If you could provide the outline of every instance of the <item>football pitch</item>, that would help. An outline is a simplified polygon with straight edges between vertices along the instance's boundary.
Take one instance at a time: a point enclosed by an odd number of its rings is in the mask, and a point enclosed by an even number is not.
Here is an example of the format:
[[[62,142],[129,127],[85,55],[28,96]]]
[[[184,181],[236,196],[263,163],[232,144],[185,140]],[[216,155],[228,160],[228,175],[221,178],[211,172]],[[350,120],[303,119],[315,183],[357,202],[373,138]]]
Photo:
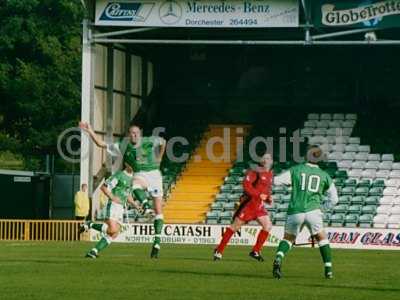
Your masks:
[[[150,245],[134,244],[113,244],[103,252],[98,260],[83,259],[84,253],[94,244],[85,242],[0,242],[0,299],[6,300],[13,299],[75,299],[150,299],[154,300],[171,299],[275,299],[315,299],[368,300],[399,299],[400,285],[400,253],[396,251],[333,250],[335,278],[331,280],[324,279],[322,266],[318,249],[297,248],[290,252],[283,265],[284,278],[280,280],[273,279],[271,275],[272,260],[275,248],[266,247],[263,252],[265,262],[252,261],[248,256],[249,248],[240,246],[226,248],[222,261],[212,262],[212,246],[163,245],[159,260],[149,260]]]

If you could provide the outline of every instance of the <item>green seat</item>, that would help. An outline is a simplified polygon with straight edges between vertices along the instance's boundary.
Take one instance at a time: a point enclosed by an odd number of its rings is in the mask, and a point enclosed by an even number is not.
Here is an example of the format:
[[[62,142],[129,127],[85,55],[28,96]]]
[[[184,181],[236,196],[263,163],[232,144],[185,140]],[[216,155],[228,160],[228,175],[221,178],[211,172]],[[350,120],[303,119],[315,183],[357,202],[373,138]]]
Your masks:
[[[286,212],[280,212],[275,214],[274,219],[273,219],[276,225],[284,225],[286,220],[286,216],[287,216]]]
[[[331,215],[330,222],[331,226],[343,226],[344,220],[345,219],[344,214],[333,214],[335,215]]]
[[[357,187],[363,187],[370,188],[371,184],[371,180],[369,179],[362,179],[357,185]]]
[[[219,211],[210,211],[209,213],[208,211],[206,215],[207,219],[213,219],[217,220],[220,216],[220,214],[223,214]]]
[[[354,205],[363,205],[365,201],[366,197],[364,196],[354,196],[356,197],[352,197],[351,200],[351,204]]]
[[[239,177],[237,176],[229,176],[225,178],[224,184],[237,184],[238,182],[237,178]]]
[[[288,203],[281,203],[283,204],[279,204],[277,207],[278,212],[287,212],[289,204],[288,206]]]
[[[223,207],[224,211],[231,211],[235,209],[235,202],[227,202],[225,203],[224,203]]]
[[[334,177],[336,178],[340,178],[345,179],[349,176],[347,176],[347,172],[343,170],[339,170],[335,172]]]
[[[355,187],[344,187],[341,192],[342,195],[348,195],[353,196],[355,192]]]
[[[212,211],[222,211],[222,210],[224,207],[223,202],[216,202],[212,203],[211,207]]]
[[[287,192],[287,188],[284,186],[273,186],[272,190],[273,194],[286,194]]]
[[[369,188],[367,187],[358,187],[357,189],[356,187],[355,194],[357,196],[367,196],[369,192]]]
[[[378,187],[383,187],[381,188],[385,187],[385,183],[384,180],[375,180],[372,184],[372,186],[373,188]]]
[[[330,213],[324,213],[323,218],[324,225],[326,226],[330,223],[330,219],[331,215]]]
[[[243,193],[244,189],[243,191],[243,186],[240,184],[238,184],[232,187],[232,192],[235,193]]]
[[[216,195],[215,201],[220,202],[224,202],[228,201],[228,195],[230,194],[224,193],[220,193]]]
[[[359,217],[359,226],[363,228],[368,228],[372,227],[373,223],[373,215],[368,214],[364,214]]]
[[[347,215],[345,218],[345,227],[356,227],[358,223],[359,218],[358,215],[356,215],[350,214],[352,215]]]
[[[283,201],[282,199],[282,195],[280,194],[273,194],[273,199],[274,203],[279,203]]]
[[[288,195],[283,195],[281,199],[282,199],[282,202],[289,203],[291,199],[291,194],[286,194]]]
[[[383,188],[381,187],[374,187],[370,189],[369,192],[369,196],[377,196],[381,197],[383,194]]]
[[[335,214],[340,213],[346,213],[349,207],[348,205],[342,204],[338,204],[340,205],[336,205],[333,209],[333,211]]]
[[[364,204],[367,205],[378,205],[380,197],[378,196],[370,196],[366,198]]]
[[[361,211],[361,205],[351,205],[350,207],[349,205],[347,212],[352,215],[359,215]]]
[[[220,216],[219,216],[221,220],[227,220],[231,221],[233,214],[233,212],[231,211],[224,211],[220,213]]]
[[[212,225],[217,225],[218,223],[218,219],[207,219],[206,222],[207,224]]]
[[[344,196],[340,196],[339,199],[338,204],[341,205],[339,204],[344,204],[349,205],[351,201],[351,198],[353,197],[346,195]]]
[[[346,179],[344,182],[345,187],[356,187],[357,183],[357,180],[353,178],[348,178],[350,179]]]
[[[376,214],[376,210],[377,210],[376,206],[372,205],[365,205],[367,206],[363,206],[361,211],[363,215],[364,214],[376,215],[374,214]]]
[[[337,178],[333,180],[336,187],[344,187],[345,183],[344,179],[341,178]]]
[[[226,184],[222,185],[220,189],[222,191],[220,192],[226,193],[230,193],[232,191],[233,185],[229,184]]]
[[[226,225],[230,225],[232,221],[230,220],[232,219],[227,218],[225,219],[220,219],[219,224]]]
[[[229,194],[228,197],[228,201],[231,202],[237,202],[239,201],[242,194]]]

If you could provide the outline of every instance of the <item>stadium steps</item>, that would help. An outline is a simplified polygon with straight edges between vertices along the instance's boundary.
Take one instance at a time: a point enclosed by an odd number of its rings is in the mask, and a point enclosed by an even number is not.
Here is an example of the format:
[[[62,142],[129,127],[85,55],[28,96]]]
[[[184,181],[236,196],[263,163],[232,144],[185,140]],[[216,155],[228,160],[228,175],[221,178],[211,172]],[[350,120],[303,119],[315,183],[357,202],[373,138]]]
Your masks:
[[[246,135],[248,131],[248,126],[238,125],[210,125],[187,165],[185,170],[169,196],[164,212],[166,222],[171,223],[199,223],[204,222],[206,214],[214,200],[219,188],[232,165],[237,156],[237,137]],[[226,132],[223,143],[219,142],[212,147],[212,152],[216,157],[220,157],[226,149],[224,146],[229,147],[231,153],[229,157],[223,161],[212,161],[207,155],[207,142],[212,138],[216,138],[221,141],[224,136]],[[229,133],[223,129],[225,128],[229,129]],[[238,128],[244,129],[238,133]]]

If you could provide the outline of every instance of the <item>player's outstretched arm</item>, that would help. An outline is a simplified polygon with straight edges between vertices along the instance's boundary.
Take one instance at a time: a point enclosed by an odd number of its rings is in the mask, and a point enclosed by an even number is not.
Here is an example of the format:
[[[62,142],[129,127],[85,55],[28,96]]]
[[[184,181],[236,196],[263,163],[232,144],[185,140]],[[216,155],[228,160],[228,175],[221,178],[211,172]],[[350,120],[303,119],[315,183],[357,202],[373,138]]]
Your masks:
[[[92,140],[98,147],[105,148],[107,147],[107,144],[102,140],[98,137],[92,128],[89,123],[80,121],[82,122],[79,122],[79,127],[83,130],[88,133]]]
[[[274,177],[274,185],[291,185],[291,175],[290,171],[286,171],[279,175]]]

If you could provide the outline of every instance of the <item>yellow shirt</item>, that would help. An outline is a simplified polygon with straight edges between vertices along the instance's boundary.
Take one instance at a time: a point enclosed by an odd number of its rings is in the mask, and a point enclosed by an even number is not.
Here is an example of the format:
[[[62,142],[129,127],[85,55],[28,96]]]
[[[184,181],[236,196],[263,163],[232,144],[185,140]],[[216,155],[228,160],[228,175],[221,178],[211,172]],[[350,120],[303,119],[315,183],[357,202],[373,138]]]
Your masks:
[[[87,194],[81,191],[78,191],[75,195],[74,204],[75,202],[75,216],[84,217],[86,217],[89,213],[90,203],[89,198]]]

